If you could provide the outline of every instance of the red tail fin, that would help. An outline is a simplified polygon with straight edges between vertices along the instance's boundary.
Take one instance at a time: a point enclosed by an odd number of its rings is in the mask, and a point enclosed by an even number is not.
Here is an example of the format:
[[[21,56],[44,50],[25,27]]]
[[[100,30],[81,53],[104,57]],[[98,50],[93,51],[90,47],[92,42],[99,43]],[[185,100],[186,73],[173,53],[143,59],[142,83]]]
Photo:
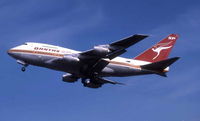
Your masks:
[[[169,54],[175,43],[178,38],[178,35],[176,34],[172,34],[170,35],[166,38],[162,40],[158,43],[156,44],[152,47],[148,49],[144,52],[138,56],[133,59],[139,60],[151,62],[155,62],[167,59]]]

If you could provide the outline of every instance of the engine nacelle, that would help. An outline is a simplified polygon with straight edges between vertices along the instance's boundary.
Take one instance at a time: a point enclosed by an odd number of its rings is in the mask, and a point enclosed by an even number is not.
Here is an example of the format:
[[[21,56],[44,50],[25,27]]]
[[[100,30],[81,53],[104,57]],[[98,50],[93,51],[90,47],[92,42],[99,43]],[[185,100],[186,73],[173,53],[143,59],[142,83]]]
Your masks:
[[[99,45],[101,46],[96,46],[94,47],[95,53],[98,53],[96,54],[102,56],[110,52],[112,51],[107,47],[102,45],[103,46]]]
[[[102,86],[102,84],[95,83],[90,81],[91,80],[85,80],[87,81],[83,82],[83,84],[85,87],[94,88],[98,88]]]
[[[62,79],[65,83],[66,82],[72,83],[77,81],[78,79],[78,78],[70,74],[66,74],[64,75],[63,75]]]

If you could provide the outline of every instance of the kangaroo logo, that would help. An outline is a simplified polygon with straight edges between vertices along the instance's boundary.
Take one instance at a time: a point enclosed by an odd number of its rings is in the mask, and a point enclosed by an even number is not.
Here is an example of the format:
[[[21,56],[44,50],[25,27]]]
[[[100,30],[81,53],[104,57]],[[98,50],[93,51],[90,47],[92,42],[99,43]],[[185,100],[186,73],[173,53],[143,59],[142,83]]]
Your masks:
[[[173,45],[169,46],[167,45],[169,45],[173,42],[171,41],[167,43],[162,43],[155,45],[152,49],[152,51],[156,52],[157,54],[153,59],[153,60],[157,58],[160,54],[161,51],[167,49],[171,48],[172,46]]]

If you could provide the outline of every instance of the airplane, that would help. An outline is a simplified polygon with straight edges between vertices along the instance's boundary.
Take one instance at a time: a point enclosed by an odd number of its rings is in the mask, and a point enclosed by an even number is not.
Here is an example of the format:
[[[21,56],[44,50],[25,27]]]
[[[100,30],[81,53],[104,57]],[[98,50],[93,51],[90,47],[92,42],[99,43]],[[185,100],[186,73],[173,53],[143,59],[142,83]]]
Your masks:
[[[170,52],[179,36],[176,34],[171,34],[150,48],[145,51],[134,58],[129,58],[117,57],[128,51],[126,49],[144,39],[148,37],[148,35],[136,34],[131,36],[117,41],[109,44],[94,46],[94,48],[86,51],[78,51],[58,46],[40,43],[28,42],[24,44],[10,49],[7,53],[12,57],[18,61],[16,62],[24,66],[20,69],[24,72],[29,64],[30,65],[39,66],[67,73],[62,76],[62,81],[71,83],[77,81],[80,79],[83,85],[83,86],[91,88],[98,88],[105,84],[124,84],[119,82],[106,79],[103,77],[122,77],[131,76],[152,74],[156,74],[165,77],[167,77],[166,73],[169,71],[169,66],[179,59],[179,57],[168,58]]]

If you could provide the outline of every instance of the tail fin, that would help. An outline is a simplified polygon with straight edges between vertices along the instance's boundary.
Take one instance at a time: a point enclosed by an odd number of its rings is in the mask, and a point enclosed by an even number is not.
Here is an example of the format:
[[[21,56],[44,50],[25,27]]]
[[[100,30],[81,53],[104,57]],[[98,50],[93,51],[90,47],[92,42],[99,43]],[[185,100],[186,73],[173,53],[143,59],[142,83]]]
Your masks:
[[[162,40],[150,48],[148,49],[144,52],[138,56],[133,59],[140,60],[150,62],[155,62],[167,59],[171,50],[173,47],[175,43],[178,38],[178,35],[176,34],[170,34],[168,37]]]
[[[141,66],[141,68],[147,71],[157,74],[162,76],[166,76],[165,72],[164,68],[165,69],[172,64],[177,61],[180,57],[176,57],[172,58],[161,61],[149,64]]]

